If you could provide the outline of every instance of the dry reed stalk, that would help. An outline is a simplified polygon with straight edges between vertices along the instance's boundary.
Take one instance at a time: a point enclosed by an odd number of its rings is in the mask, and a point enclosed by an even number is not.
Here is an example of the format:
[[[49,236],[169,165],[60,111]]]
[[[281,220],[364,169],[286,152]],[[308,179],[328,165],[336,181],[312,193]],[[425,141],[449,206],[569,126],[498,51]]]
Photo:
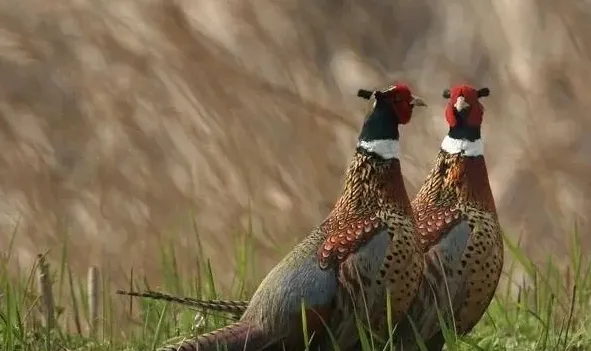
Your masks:
[[[572,286],[573,286],[571,278],[571,272],[570,265],[567,265],[566,269],[565,278],[565,287],[568,292],[572,291]]]
[[[67,264],[67,270],[70,290],[70,294],[72,299],[72,304],[74,316],[74,320],[76,328],[77,333],[82,336],[82,330],[80,320],[80,315],[78,307],[78,304],[75,291],[74,288],[72,274],[70,267]]]
[[[46,327],[51,328],[54,326],[54,314],[55,308],[53,297],[51,280],[49,270],[49,263],[46,262],[44,255],[38,253],[37,280],[38,290],[40,297],[41,303],[40,307]]]
[[[89,329],[91,336],[96,336],[97,332],[98,322],[98,310],[99,298],[98,294],[99,286],[99,274],[97,266],[90,266],[88,272],[88,295],[89,317]]]

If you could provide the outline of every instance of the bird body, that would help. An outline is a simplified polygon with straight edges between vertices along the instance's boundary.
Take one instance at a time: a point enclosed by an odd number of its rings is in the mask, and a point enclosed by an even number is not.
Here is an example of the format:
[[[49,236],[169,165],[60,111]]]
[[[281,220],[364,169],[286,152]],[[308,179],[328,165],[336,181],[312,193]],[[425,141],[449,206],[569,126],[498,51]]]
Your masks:
[[[408,318],[401,321],[397,333],[397,347],[401,350],[417,350],[414,327],[430,351],[441,350],[445,342],[437,313],[441,312],[451,329],[462,335],[470,332],[480,319],[488,307],[497,287],[503,264],[503,245],[500,226],[488,177],[480,132],[483,109],[477,98],[488,95],[488,88],[478,89],[465,85],[461,85],[443,93],[449,100],[446,110],[446,119],[451,128],[444,139],[432,170],[412,202],[413,210],[426,261],[423,283],[413,304],[408,311]]]
[[[398,125],[409,122],[414,105],[424,105],[421,100],[414,97],[405,85],[397,85],[384,92],[377,91],[372,94],[375,99],[373,109],[366,117],[357,144],[357,148],[346,174],[342,194],[327,218],[275,266],[263,280],[255,292],[238,322],[174,346],[164,348],[160,351],[185,350],[215,350],[217,346],[231,350],[303,350],[310,341],[309,350],[329,350],[332,343],[326,332],[329,328],[341,350],[351,349],[358,339],[354,316],[367,317],[369,323],[382,319],[381,315],[385,315],[385,296],[389,292],[396,302],[393,313],[401,315],[412,299],[419,285],[423,262],[419,242],[415,233],[410,203],[403,183],[398,154]],[[303,317],[304,315],[308,334],[313,340],[304,340]]]

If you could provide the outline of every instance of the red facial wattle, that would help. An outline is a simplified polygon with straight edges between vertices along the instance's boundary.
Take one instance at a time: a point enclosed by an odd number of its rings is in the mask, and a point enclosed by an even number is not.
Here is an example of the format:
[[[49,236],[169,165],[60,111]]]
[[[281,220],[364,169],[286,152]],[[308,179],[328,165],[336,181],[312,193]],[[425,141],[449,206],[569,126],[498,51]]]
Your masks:
[[[469,105],[469,114],[466,121],[468,127],[477,127],[481,125],[483,118],[483,112],[484,112],[482,104],[478,101],[478,94],[475,88],[468,85],[458,85],[451,89],[451,96],[448,101],[445,112],[445,117],[450,127],[454,127],[457,123],[457,119],[454,105],[459,97],[463,96]]]
[[[407,101],[399,101],[394,103],[394,109],[398,118],[399,125],[400,124],[406,124],[410,121],[412,113],[412,108],[409,102]]]
[[[393,102],[393,108],[398,118],[399,124],[406,124],[410,121],[412,114],[412,107],[410,103],[412,99],[412,94],[408,86],[403,84],[396,84],[395,87],[396,93],[396,97]]]

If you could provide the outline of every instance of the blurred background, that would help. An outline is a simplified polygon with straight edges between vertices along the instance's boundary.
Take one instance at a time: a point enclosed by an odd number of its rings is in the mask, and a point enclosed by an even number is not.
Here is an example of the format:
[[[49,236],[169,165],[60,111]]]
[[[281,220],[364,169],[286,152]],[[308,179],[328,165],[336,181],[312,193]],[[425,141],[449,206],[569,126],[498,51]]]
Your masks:
[[[197,260],[210,259],[218,284],[228,288],[237,264],[234,252],[247,233],[251,233],[258,278],[265,274],[286,250],[323,219],[340,192],[343,171],[349,162],[367,103],[355,97],[358,88],[382,88],[396,80],[406,81],[430,106],[415,112],[413,122],[402,129],[403,174],[411,197],[426,176],[446,130],[441,90],[462,81],[491,88],[491,96],[483,101],[487,110],[483,130],[491,183],[506,233],[520,240],[529,255],[543,261],[549,254],[565,262],[575,227],[589,249],[589,211],[591,199],[591,97],[588,86],[591,81],[591,3],[587,0],[452,1],[448,0],[282,0],[53,1],[9,0],[0,2],[0,247],[5,248],[15,232],[14,256],[19,267],[30,267],[37,253],[47,251],[58,261],[65,240],[74,273],[82,277],[90,263],[101,267],[114,287],[126,287],[131,267],[156,287],[163,281],[160,258],[161,248],[174,241],[180,270],[191,270]]]

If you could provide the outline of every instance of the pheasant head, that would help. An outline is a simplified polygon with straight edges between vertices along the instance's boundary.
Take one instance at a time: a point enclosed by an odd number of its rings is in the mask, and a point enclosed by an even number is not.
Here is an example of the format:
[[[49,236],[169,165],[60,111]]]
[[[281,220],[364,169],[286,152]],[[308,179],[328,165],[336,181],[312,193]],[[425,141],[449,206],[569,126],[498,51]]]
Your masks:
[[[448,100],[445,110],[445,118],[449,126],[449,132],[442,145],[442,149],[451,154],[456,154],[460,153],[466,156],[475,156],[482,155],[481,127],[484,113],[484,108],[479,100],[482,97],[489,96],[490,92],[488,88],[477,89],[469,85],[462,84],[443,91],[443,97]]]
[[[385,160],[398,158],[399,125],[408,123],[412,117],[414,106],[427,106],[422,99],[412,94],[410,88],[404,84],[396,84],[383,91],[375,91],[359,90],[358,96],[373,100],[373,107],[369,114],[365,118],[364,123],[358,138],[358,151],[365,152],[376,156]]]

